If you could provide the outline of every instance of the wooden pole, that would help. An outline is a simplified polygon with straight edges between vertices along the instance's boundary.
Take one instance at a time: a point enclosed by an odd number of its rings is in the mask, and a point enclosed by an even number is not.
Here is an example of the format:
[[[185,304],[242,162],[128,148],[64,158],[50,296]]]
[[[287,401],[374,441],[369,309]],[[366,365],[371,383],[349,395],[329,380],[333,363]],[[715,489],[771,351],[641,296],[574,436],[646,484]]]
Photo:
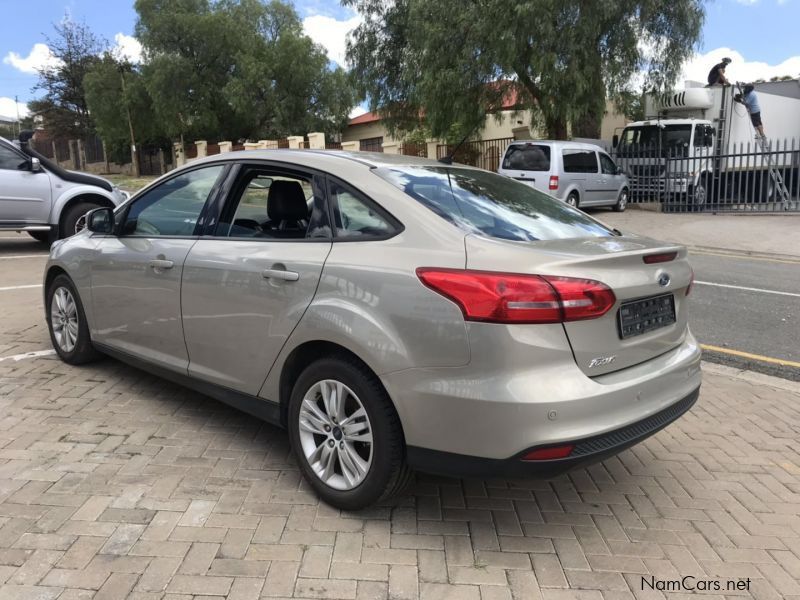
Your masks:
[[[135,139],[129,104],[125,98],[125,85],[124,70],[120,66],[121,83],[123,98],[125,105],[130,134],[131,146],[131,154],[133,177],[139,177],[140,173],[138,155],[138,150]]]

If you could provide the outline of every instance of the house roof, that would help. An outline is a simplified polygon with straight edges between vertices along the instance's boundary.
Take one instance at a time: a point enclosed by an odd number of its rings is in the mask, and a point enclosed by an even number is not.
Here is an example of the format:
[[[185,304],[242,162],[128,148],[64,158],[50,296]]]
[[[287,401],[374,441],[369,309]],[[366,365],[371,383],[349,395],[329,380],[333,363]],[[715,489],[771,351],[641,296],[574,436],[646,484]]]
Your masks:
[[[501,80],[486,85],[496,89],[501,89],[500,85],[505,87],[504,93],[502,97],[502,102],[499,108],[490,109],[487,113],[506,110],[513,110],[519,108],[521,99],[518,87],[507,80]],[[349,126],[357,125],[376,122],[381,120],[381,116],[374,112],[367,112],[354,118],[349,121]]]

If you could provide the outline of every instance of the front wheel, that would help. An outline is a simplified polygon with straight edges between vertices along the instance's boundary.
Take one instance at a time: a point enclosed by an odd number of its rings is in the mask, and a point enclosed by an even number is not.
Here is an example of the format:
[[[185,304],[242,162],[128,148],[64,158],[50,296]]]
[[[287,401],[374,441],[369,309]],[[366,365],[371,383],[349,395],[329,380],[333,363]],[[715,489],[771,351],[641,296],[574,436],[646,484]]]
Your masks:
[[[628,199],[628,189],[623,189],[620,193],[617,201],[613,208],[614,212],[623,212],[626,207]]]
[[[49,286],[46,295],[46,308],[47,322],[52,344],[58,355],[64,362],[75,365],[90,362],[99,358],[100,354],[92,346],[88,325],[80,298],[71,279],[62,273],[56,277]]]
[[[702,212],[705,208],[708,202],[708,180],[702,177],[690,192],[691,202],[690,210],[697,212]]]
[[[89,202],[79,202],[66,210],[62,219],[62,225],[59,232],[59,237],[64,238],[69,237],[78,233],[86,227],[86,214],[93,209],[100,207],[100,205]]]
[[[288,424],[290,444],[305,477],[323,500],[334,507],[345,510],[357,510],[400,492],[410,480],[410,471],[405,463],[403,434],[397,413],[379,380],[365,365],[349,357],[330,356],[314,362],[303,371],[293,388],[288,411]]]
[[[579,197],[577,193],[573,191],[574,192],[570,192],[565,201],[569,205],[573,207],[578,208],[579,204]]]

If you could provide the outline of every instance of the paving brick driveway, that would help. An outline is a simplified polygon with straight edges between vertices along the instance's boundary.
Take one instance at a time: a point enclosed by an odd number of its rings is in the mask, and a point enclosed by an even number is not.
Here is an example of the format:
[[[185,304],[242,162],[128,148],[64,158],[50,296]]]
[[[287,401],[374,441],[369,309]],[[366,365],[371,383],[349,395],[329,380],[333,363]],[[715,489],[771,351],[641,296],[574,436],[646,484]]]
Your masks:
[[[299,598],[605,599],[628,598],[800,598],[800,385],[738,376],[718,366],[707,369],[702,396],[691,413],[643,444],[597,466],[549,481],[457,480],[420,475],[409,494],[393,503],[358,513],[343,513],[320,504],[300,477],[283,432],[204,397],[111,360],[83,368],[69,367],[51,356],[13,360],[2,357],[49,348],[38,289],[0,290],[0,600],[155,599],[294,597]],[[27,243],[3,247],[0,237],[0,288],[38,283],[43,258],[3,258],[32,251]],[[643,577],[655,586],[688,576],[687,584],[707,579],[722,583],[723,590],[702,595],[643,589]],[[725,584],[750,578],[749,591],[725,591]]]

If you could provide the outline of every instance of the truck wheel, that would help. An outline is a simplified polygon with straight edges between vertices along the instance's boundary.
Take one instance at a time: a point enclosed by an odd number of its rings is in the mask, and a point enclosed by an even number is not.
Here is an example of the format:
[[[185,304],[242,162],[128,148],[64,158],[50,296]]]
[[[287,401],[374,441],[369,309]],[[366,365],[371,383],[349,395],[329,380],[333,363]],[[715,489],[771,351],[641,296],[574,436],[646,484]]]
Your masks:
[[[91,202],[78,202],[66,210],[62,218],[61,225],[59,232],[59,236],[61,239],[69,237],[83,230],[86,225],[86,221],[85,217],[86,213],[101,206]]]
[[[707,179],[700,179],[697,185],[695,185],[690,194],[691,202],[690,211],[697,212],[703,212],[706,206],[708,199],[707,195],[708,193]]]

